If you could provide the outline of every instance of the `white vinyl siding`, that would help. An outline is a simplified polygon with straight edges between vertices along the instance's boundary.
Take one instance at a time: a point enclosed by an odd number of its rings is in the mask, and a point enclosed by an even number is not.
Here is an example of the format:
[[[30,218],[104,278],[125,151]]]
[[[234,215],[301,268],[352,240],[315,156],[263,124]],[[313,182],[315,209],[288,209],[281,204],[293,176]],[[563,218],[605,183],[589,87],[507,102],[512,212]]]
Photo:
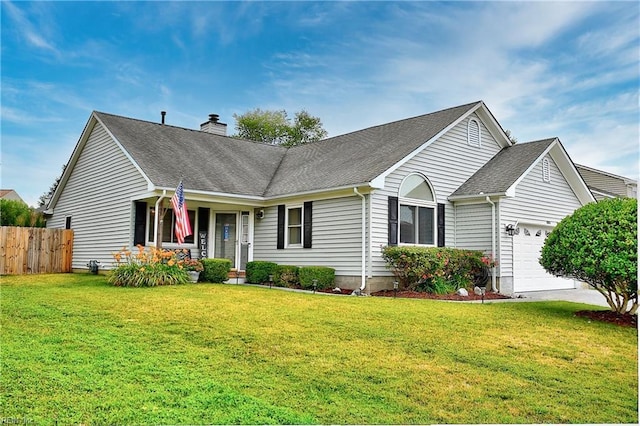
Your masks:
[[[283,249],[276,249],[277,237],[277,205],[265,208],[265,218],[256,222],[253,252],[253,259],[299,266],[326,266],[336,269],[336,275],[361,276],[361,197],[354,196],[324,200],[314,200],[312,208],[312,248],[290,247]]]
[[[476,250],[482,251],[488,254],[491,253],[491,245],[492,241],[491,234],[492,230],[491,223],[492,212],[491,211],[491,205],[486,202],[481,204],[474,204],[460,205],[456,207],[456,248]]]
[[[66,216],[71,216],[74,233],[73,260],[72,265],[73,269],[85,269],[89,260],[100,260],[100,269],[110,267],[113,261],[112,254],[115,249],[125,246],[129,247],[133,238],[133,204],[130,197],[147,189],[146,181],[113,141],[100,124],[96,124],[89,137],[54,208],[54,213],[47,223],[48,228],[64,228]]]
[[[555,224],[581,206],[580,202],[575,195],[554,161],[549,157],[549,169],[552,180],[548,183],[543,183],[541,178],[543,166],[540,160],[516,188],[516,196],[512,198],[505,198],[500,204],[500,236],[502,249],[500,254],[501,276],[513,276],[512,264],[513,260],[513,241],[511,236],[507,235],[505,228],[507,224],[513,224],[517,221],[524,223]]]
[[[384,189],[374,191],[372,199],[372,239],[370,246],[372,251],[373,275],[378,276],[391,275],[380,255],[380,248],[388,244],[387,202],[389,196],[398,196],[398,190],[404,178],[411,173],[420,173],[428,178],[435,192],[436,203],[445,203],[445,245],[452,248],[455,242],[454,235],[455,224],[454,220],[453,205],[447,201],[448,196],[452,193],[488,161],[499,152],[501,148],[479,118],[472,114],[480,126],[481,137],[483,142],[481,148],[469,146],[467,140],[468,130],[468,121],[464,120],[386,177]]]

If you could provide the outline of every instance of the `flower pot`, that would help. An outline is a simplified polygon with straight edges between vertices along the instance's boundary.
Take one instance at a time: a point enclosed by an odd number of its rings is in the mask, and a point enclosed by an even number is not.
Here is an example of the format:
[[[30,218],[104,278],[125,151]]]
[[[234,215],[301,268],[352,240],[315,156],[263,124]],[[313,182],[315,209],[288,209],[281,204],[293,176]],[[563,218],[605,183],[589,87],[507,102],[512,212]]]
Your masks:
[[[188,275],[189,275],[189,279],[191,283],[197,283],[199,278],[200,272],[201,271],[187,271]]]

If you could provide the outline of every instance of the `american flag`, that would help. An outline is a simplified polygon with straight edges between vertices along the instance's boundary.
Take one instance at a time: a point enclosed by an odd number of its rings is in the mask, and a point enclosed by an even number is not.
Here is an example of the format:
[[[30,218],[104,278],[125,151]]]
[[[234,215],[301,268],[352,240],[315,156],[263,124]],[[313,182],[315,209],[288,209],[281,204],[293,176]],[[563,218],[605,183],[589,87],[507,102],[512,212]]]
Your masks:
[[[183,183],[181,180],[171,200],[171,202],[175,216],[175,234],[179,244],[183,244],[186,236],[192,235],[192,231],[189,219],[186,203],[184,197]]]

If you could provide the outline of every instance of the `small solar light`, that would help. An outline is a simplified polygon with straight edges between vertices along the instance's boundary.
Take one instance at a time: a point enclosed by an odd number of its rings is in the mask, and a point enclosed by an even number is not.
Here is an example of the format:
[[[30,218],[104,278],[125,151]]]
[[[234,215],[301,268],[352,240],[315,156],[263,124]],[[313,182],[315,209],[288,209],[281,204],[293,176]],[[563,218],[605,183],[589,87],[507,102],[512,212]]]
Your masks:
[[[269,283],[269,288],[272,288],[273,280],[273,275],[269,275],[268,277]]]
[[[396,298],[398,289],[398,285],[399,285],[398,281],[393,281],[394,297],[395,298]]]
[[[317,284],[318,280],[317,279],[313,279],[313,291],[314,295],[317,289]]]

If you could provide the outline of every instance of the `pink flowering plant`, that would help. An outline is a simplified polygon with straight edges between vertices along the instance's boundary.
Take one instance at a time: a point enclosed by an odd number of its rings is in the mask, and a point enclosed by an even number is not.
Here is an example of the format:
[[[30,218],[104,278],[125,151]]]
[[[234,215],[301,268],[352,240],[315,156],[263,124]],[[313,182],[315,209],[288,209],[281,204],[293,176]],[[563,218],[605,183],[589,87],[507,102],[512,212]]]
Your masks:
[[[483,268],[496,263],[479,251],[449,248],[405,246],[388,246],[382,248],[382,255],[387,264],[387,268],[391,270],[398,281],[401,289],[441,294],[453,293],[460,288],[473,288],[476,277]]]

